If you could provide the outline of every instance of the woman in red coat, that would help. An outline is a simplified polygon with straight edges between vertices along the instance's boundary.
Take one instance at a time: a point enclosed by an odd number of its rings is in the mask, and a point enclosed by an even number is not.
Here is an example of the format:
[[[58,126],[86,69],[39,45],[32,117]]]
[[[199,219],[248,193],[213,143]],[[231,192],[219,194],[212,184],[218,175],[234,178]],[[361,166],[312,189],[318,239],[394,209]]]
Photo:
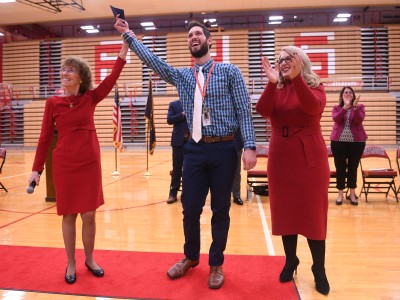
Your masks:
[[[52,155],[52,164],[53,178],[56,194],[57,214],[63,216],[62,223],[62,230],[68,261],[65,276],[65,281],[70,284],[76,281],[75,242],[76,244],[76,219],[80,212],[82,220],[82,236],[85,255],[85,265],[95,276],[100,277],[104,276],[104,271],[96,262],[93,257],[96,228],[95,217],[96,209],[104,203],[102,184],[100,149],[94,122],[94,112],[97,104],[107,96],[114,86],[126,62],[125,58],[128,50],[128,45],[124,42],[122,48],[111,72],[97,88],[92,89],[92,75],[88,64],[80,58],[72,56],[66,59],[61,66],[61,83],[64,90],[64,95],[50,97],[46,102],[41,131],[29,183],[35,181],[38,185],[40,179],[39,174],[43,171],[46,158],[55,128],[58,132],[58,140]]]
[[[310,60],[303,50],[293,46],[283,47],[275,68],[271,64],[267,57],[262,58],[263,68],[268,78],[268,83],[256,106],[256,111],[266,118],[270,118],[272,130],[272,134],[269,146],[268,174],[269,182],[269,191],[272,225],[272,234],[281,235],[286,258],[286,262],[280,275],[280,282],[286,282],[292,280],[294,271],[298,268],[299,260],[296,254],[298,234],[306,236],[313,259],[312,271],[314,275],[317,291],[323,294],[329,294],[330,287],[325,272],[325,243],[327,228],[328,190],[330,174],[326,146],[321,132],[320,121],[326,102],[326,93],[318,77],[311,69]]]

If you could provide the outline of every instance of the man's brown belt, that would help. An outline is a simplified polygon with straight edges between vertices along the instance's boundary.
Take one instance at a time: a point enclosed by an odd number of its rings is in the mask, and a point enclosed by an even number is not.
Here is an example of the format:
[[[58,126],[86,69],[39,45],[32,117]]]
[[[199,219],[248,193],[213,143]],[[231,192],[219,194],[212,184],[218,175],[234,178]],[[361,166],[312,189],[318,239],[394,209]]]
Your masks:
[[[229,135],[225,136],[204,136],[199,140],[202,142],[208,143],[212,143],[221,142],[230,141],[234,140],[234,135]]]

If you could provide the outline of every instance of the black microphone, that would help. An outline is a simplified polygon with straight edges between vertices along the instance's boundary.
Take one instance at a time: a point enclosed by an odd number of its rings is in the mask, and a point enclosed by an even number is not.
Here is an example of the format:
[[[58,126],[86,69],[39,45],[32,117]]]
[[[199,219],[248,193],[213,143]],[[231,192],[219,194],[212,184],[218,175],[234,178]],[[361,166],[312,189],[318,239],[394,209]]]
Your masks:
[[[33,193],[36,186],[36,181],[32,181],[26,191],[28,194],[32,194]]]
[[[32,194],[33,193],[35,188],[37,184],[35,180],[33,180],[30,184],[26,191],[28,194]],[[40,178],[40,176],[42,173],[43,172],[38,172],[39,176]]]

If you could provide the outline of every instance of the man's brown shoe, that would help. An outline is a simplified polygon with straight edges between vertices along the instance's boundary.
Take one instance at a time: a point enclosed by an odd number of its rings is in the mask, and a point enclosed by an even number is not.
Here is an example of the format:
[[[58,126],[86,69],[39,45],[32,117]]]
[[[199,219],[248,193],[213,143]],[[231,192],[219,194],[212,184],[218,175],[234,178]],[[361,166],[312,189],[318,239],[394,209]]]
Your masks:
[[[171,267],[167,272],[168,277],[171,279],[176,279],[181,277],[185,275],[190,268],[194,268],[195,267],[199,264],[199,260],[190,260],[186,258],[184,258]]]
[[[208,283],[209,288],[214,289],[218,289],[223,285],[224,281],[224,277],[223,273],[222,266],[210,266],[210,275]]]
[[[175,196],[169,196],[168,201],[167,199],[167,204],[171,204],[177,201],[177,197]]]

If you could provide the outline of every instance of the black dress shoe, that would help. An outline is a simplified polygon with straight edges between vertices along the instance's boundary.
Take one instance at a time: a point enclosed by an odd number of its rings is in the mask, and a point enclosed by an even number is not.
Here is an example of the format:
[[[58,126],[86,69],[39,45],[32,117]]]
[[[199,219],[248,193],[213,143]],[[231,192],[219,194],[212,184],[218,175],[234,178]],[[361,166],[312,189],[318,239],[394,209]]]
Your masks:
[[[167,204],[171,204],[177,201],[177,196],[169,196],[168,201],[167,199]]]
[[[234,203],[238,205],[243,205],[243,202],[240,197],[234,197],[233,200]]]
[[[76,281],[76,273],[75,273],[71,275],[67,275],[67,269],[68,269],[67,267],[65,275],[65,279],[66,283],[71,284],[75,283]]]
[[[89,271],[91,271],[94,276],[99,277],[103,277],[104,275],[104,271],[99,265],[100,269],[96,270],[92,269],[85,261],[85,266],[87,267]]]

